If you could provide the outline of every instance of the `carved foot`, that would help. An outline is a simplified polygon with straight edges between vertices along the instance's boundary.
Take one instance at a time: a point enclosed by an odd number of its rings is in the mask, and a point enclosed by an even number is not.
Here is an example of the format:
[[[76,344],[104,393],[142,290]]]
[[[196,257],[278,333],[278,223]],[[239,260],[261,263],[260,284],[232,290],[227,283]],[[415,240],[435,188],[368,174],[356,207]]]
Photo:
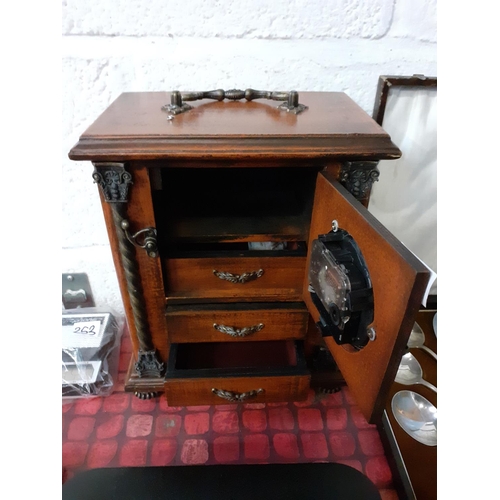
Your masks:
[[[159,396],[159,392],[142,392],[136,391],[134,394],[136,397],[142,400],[148,400],[153,399]]]
[[[315,388],[315,393],[318,397],[318,395],[329,394],[333,394],[339,392],[341,389],[341,387],[326,388],[324,387],[319,387]]]

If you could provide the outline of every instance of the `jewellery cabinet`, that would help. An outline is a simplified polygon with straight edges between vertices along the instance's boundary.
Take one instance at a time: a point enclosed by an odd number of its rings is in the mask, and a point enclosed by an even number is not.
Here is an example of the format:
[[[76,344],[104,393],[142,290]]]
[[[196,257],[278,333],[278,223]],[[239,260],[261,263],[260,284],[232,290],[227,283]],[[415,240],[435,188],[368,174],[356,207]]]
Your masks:
[[[89,162],[89,181],[97,184],[134,350],[125,388],[144,398],[166,395],[169,405],[195,405],[240,402],[298,401],[307,398],[318,345],[326,346],[367,420],[374,422],[380,417],[429,280],[429,270],[366,209],[371,186],[378,176],[377,161],[397,158],[402,154],[386,132],[343,92],[271,92],[247,90],[201,92],[135,92],[121,94],[83,134],[68,155],[72,160]],[[309,275],[311,250],[319,236],[337,232],[348,235],[358,246],[369,273],[373,312],[365,340],[359,345],[319,332],[320,314],[312,298]],[[343,317],[346,324],[354,318],[354,309]]]

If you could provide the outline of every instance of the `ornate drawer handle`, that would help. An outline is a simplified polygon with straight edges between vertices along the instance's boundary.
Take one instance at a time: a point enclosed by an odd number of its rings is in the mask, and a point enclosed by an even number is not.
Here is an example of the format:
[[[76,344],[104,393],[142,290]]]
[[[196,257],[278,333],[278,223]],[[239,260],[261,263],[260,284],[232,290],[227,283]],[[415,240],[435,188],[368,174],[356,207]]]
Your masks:
[[[266,99],[276,101],[284,101],[278,108],[297,115],[309,107],[299,103],[299,95],[297,91],[283,92],[277,92],[249,89],[244,90],[236,89],[226,90],[219,89],[210,91],[188,92],[173,91],[171,94],[171,103],[163,106],[161,110],[168,111],[170,120],[176,115],[188,111],[193,108],[185,101],[192,101],[204,99],[211,99],[219,101],[226,99],[234,101],[245,99],[249,101],[256,99]]]
[[[233,402],[242,402],[254,397],[261,393],[266,392],[261,388],[254,390],[248,392],[240,393],[213,388],[212,387],[212,392],[219,397],[228,401]]]
[[[259,278],[263,275],[264,271],[263,269],[258,269],[260,270],[241,274],[241,275],[224,272],[213,270],[213,274],[219,278],[228,281],[232,283],[240,283],[242,284]]]
[[[224,333],[233,337],[245,337],[251,334],[259,331],[264,328],[264,324],[260,323],[256,325],[245,327],[240,329],[232,326],[221,325],[214,323],[213,326],[215,329],[222,333]]]

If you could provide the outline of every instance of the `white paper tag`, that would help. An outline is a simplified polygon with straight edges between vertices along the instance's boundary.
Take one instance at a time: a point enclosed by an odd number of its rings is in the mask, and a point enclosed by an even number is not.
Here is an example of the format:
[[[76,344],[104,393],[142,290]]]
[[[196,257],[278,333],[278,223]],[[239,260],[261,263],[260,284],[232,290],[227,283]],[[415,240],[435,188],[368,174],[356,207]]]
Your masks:
[[[99,321],[78,321],[72,324],[62,326],[62,348],[97,347],[101,344],[103,333],[102,323]]]

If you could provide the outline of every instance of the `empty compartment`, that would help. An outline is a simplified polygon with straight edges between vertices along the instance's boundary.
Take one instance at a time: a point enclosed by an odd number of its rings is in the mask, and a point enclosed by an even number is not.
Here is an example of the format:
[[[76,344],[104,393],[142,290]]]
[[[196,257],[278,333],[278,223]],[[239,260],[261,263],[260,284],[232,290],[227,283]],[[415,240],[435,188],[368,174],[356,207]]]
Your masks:
[[[215,404],[250,401],[255,402],[288,401],[300,401],[306,398],[309,387],[310,375],[305,362],[303,341],[282,341],[256,342],[242,344],[228,343],[172,344],[164,384],[166,397],[170,405]]]
[[[306,241],[286,241],[282,240],[270,241],[265,241],[217,242],[203,242],[171,240],[164,245],[162,254],[168,258],[210,257],[283,257],[306,256],[307,252]]]
[[[182,344],[178,345],[175,370],[190,370],[233,368],[244,369],[248,368],[255,369],[272,369],[297,366],[297,355],[294,341],[268,341],[266,342],[254,342],[243,345],[225,342]]]
[[[249,168],[165,168],[160,171],[160,189],[153,191],[153,200],[155,207],[155,214],[160,244],[173,240],[192,241],[273,241],[287,240],[292,241],[307,240],[317,168],[295,168],[251,167]]]

